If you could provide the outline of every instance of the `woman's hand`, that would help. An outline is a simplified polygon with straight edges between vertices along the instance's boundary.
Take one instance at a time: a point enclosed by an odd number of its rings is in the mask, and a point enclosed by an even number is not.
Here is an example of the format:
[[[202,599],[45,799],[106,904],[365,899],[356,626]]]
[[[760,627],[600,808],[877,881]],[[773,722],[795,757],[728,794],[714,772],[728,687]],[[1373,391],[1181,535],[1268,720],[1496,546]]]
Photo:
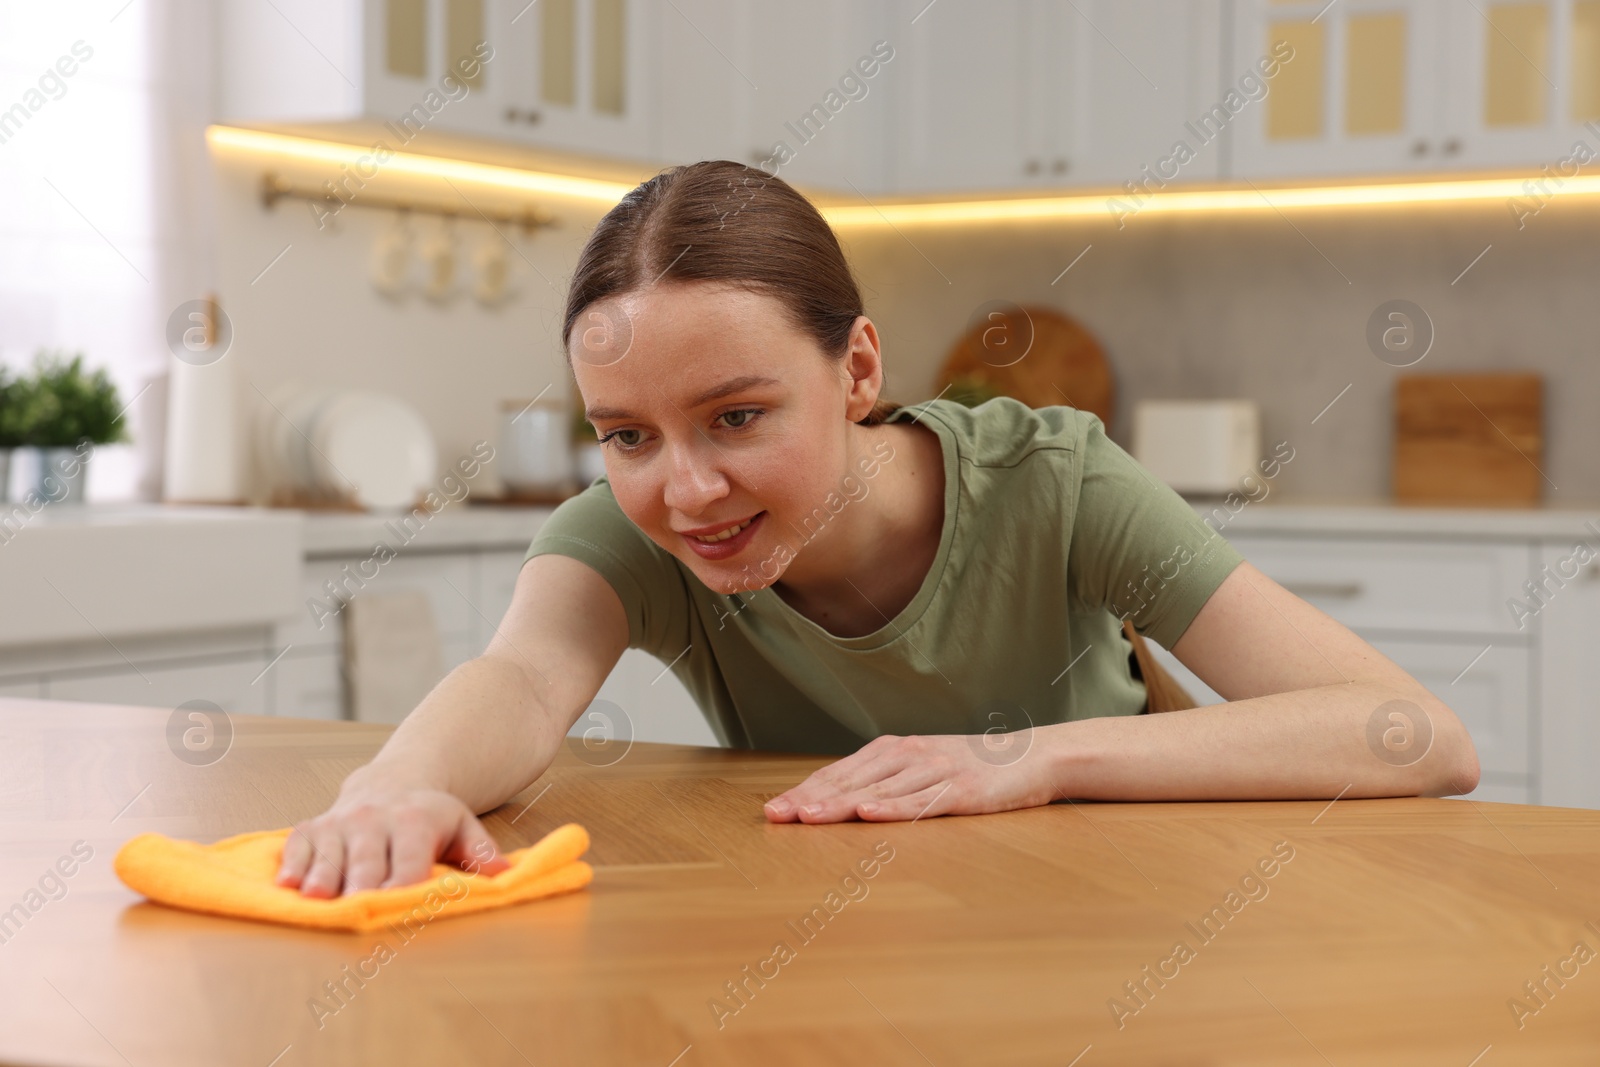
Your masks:
[[[305,897],[330,898],[344,892],[409,885],[429,879],[434,861],[455,864],[471,872],[493,875],[510,867],[476,816],[461,800],[448,792],[352,776],[329,811],[297,825],[286,841],[277,880],[278,885],[298,888]]]
[[[913,736],[884,735],[874,739],[856,752],[816,771],[800,784],[765,804],[766,817],[773,822],[826,823],[858,818],[871,821],[914,820],[923,816],[990,813],[1047,804],[1059,795],[1046,752],[1034,751],[1049,735],[1033,729],[1000,734]]]

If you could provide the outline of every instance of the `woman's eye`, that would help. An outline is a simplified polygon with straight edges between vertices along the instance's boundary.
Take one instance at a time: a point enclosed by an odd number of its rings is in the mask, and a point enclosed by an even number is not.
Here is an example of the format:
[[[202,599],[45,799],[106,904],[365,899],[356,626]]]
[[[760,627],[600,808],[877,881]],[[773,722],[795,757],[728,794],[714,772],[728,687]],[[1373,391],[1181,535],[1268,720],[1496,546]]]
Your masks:
[[[736,409],[725,413],[721,417],[729,428],[739,429],[749,425],[761,412],[757,409]]]
[[[640,442],[630,439],[624,435],[636,435],[641,432],[636,429],[620,429],[606,433],[600,437],[600,443],[604,445],[612,442],[625,451],[639,447]]]

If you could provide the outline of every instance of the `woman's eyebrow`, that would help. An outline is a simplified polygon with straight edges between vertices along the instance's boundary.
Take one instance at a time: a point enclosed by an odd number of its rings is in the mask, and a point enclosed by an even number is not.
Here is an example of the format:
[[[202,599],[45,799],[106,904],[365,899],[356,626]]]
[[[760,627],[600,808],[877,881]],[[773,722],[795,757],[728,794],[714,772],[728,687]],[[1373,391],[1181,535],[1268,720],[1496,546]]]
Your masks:
[[[705,391],[690,400],[686,406],[692,409],[714,400],[758,386],[782,384],[776,379],[760,375],[746,375],[728,380]],[[632,413],[617,408],[595,407],[586,410],[585,415],[588,420],[618,420],[638,417]]]

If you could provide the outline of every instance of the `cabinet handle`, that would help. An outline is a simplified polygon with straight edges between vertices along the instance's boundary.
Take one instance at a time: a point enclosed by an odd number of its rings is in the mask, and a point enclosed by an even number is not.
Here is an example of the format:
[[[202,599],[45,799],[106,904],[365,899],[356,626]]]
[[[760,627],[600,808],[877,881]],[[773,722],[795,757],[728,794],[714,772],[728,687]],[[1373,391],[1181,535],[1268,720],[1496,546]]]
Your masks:
[[[1457,155],[1461,150],[1462,146],[1461,141],[1457,138],[1452,137],[1446,140],[1441,148],[1444,155]]]
[[[1057,174],[1066,174],[1069,168],[1069,161],[1063,158],[1053,160],[1052,167],[1052,173]]]
[[[1025,162],[1024,169],[1025,173],[1032,175],[1039,174],[1041,167],[1040,161],[1036,159],[1031,159]]]
[[[1428,142],[1424,139],[1419,138],[1412,144],[1411,151],[1414,156],[1425,156],[1429,150]]]
[[[1365,588],[1360,582],[1304,582],[1302,583],[1283,583],[1285,589],[1303,598],[1312,597],[1332,597],[1349,599],[1361,596]]]
[[[1600,581],[1600,559],[1592,562],[1582,572],[1585,580],[1590,581]]]
[[[514,123],[520,121],[530,125],[537,124],[540,120],[540,113],[536,110],[531,109],[525,112],[515,107],[507,107],[504,113],[505,122]]]

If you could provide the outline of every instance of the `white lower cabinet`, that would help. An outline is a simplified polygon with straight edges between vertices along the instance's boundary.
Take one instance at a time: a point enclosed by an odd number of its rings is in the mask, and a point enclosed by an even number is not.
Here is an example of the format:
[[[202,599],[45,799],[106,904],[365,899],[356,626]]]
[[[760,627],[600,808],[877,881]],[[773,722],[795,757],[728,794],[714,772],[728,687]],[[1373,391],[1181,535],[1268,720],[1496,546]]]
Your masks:
[[[269,659],[261,652],[222,661],[174,665],[136,664],[117,670],[50,677],[44,697],[55,700],[177,708],[188,701],[200,700],[215,704],[224,711],[243,714],[267,714],[268,708],[266,679],[261,674]]]
[[[346,702],[343,667],[339,648],[318,648],[302,652],[292,649],[278,660],[267,674],[272,684],[273,713],[280,716],[328,720],[344,719]]]
[[[1557,575],[1573,575],[1573,546],[1539,541],[1230,533],[1229,541],[1262,572],[1355,631],[1456,711],[1474,740],[1480,763],[1480,783],[1470,799],[1600,808],[1600,717],[1593,713],[1600,678],[1600,563],[1590,563],[1549,593],[1536,616],[1521,621],[1508,602],[1525,598],[1524,586],[1544,565]],[[1202,706],[1223,700],[1166,650],[1152,645],[1158,658]]]
[[[1577,565],[1573,542],[1546,545],[1541,556],[1541,573],[1554,576],[1545,587],[1544,604],[1529,626],[1539,634],[1541,720],[1536,745],[1540,771],[1540,803],[1600,809],[1600,559]]]
[[[44,684],[42,679],[13,680],[0,683],[0,697],[13,697],[35,699],[44,698]]]
[[[596,704],[579,716],[568,736],[581,736],[587,728],[605,729],[605,723],[595,716],[613,712],[601,700],[621,708],[633,740],[714,747],[718,744],[708,723],[689,692],[661,661],[639,649],[630,649],[625,652],[596,696]],[[619,733],[604,736],[625,736]]]

